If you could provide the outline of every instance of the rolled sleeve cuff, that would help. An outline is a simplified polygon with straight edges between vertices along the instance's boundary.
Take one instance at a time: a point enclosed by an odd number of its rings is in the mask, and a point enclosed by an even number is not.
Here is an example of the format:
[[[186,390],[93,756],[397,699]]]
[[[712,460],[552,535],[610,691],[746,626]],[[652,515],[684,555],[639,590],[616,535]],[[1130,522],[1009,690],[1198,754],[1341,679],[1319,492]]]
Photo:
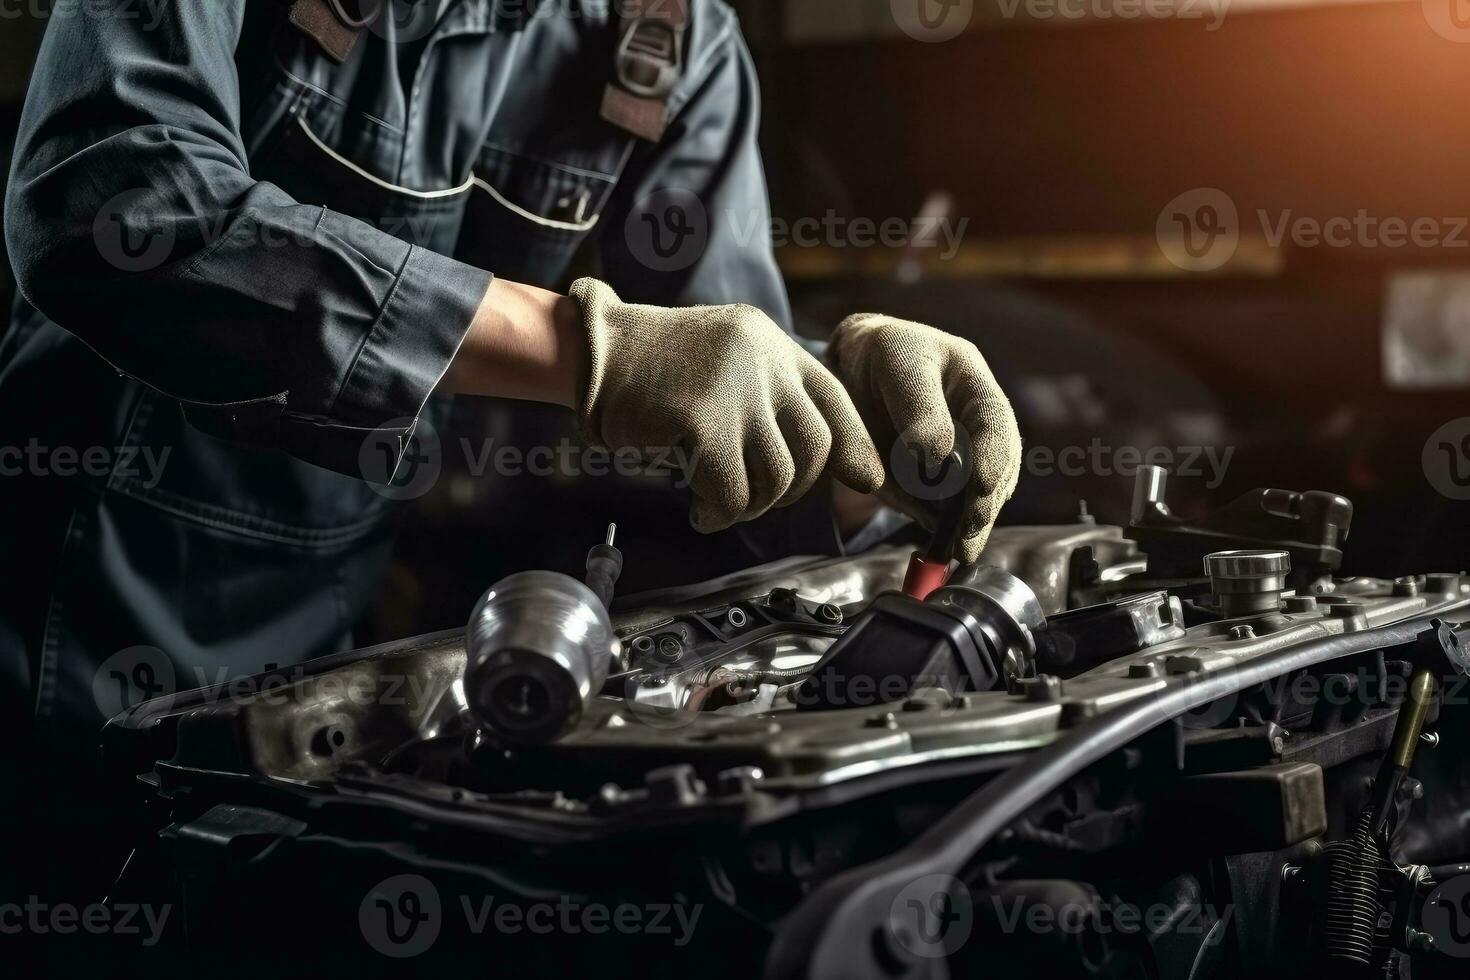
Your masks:
[[[283,450],[324,467],[377,482],[389,482],[408,445],[420,414],[459,350],[493,277],[491,273],[416,246],[411,248],[380,315],[356,356],[326,416],[286,413],[281,422],[280,438]],[[391,466],[363,466],[363,445],[397,446],[397,458]]]
[[[374,428],[391,419],[417,418],[428,398],[443,377],[467,333],[493,277],[488,272],[416,246],[411,249],[379,319],[365,341],[328,414],[345,425]]]

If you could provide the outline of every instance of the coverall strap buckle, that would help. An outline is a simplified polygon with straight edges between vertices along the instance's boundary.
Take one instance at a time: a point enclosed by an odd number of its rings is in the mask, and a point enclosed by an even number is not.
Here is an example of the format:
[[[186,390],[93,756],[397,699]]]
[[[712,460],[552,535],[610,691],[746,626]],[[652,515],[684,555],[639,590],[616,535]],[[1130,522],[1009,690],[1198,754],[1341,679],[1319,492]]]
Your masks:
[[[364,28],[372,24],[381,14],[386,0],[291,0],[289,18],[292,24],[314,39],[328,57],[340,64],[350,56]]]
[[[623,20],[615,60],[615,80],[606,87],[602,108],[602,118],[644,139],[655,142],[662,138],[668,123],[668,102],[684,70],[686,37],[689,23],[689,0],[628,0],[623,6]]]

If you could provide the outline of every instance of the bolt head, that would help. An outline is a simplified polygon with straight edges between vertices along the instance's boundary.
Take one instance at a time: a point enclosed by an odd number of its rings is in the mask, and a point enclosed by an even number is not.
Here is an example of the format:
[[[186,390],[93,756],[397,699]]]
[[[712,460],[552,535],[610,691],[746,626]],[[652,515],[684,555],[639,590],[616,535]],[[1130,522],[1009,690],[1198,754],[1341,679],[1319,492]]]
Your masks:
[[[1461,576],[1455,573],[1435,573],[1426,576],[1425,591],[1438,594],[1447,593],[1456,593],[1460,591],[1461,581]]]
[[[1186,674],[1204,669],[1204,662],[1200,657],[1191,655],[1176,655],[1168,658],[1165,664],[1166,673],[1173,675]]]

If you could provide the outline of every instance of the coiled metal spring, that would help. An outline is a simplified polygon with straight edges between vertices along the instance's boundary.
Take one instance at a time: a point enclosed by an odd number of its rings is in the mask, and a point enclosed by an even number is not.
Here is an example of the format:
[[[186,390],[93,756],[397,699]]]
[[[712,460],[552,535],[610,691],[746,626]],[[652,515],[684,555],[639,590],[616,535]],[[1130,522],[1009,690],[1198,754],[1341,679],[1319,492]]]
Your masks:
[[[1382,908],[1379,892],[1380,874],[1384,862],[1381,845],[1372,831],[1372,813],[1364,813],[1352,838],[1328,843],[1324,848],[1327,872],[1327,890],[1325,922],[1326,953],[1330,957],[1370,967],[1374,961],[1375,939]]]

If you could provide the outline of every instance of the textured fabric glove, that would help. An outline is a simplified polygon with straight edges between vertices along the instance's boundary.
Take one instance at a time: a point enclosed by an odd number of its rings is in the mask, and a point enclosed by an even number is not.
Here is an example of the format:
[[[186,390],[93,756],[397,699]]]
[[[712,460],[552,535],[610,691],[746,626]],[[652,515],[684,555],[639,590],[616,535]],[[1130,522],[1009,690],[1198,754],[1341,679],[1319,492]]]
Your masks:
[[[572,287],[590,343],[590,376],[579,410],[586,437],[609,449],[681,447],[695,500],[690,517],[695,528],[708,534],[798,500],[825,471],[853,488],[874,493],[885,479],[881,460],[848,394],[834,377],[762,312],[750,306],[670,308],[624,304],[609,286],[594,279],[580,279]]]
[[[938,506],[960,492],[970,497],[956,556],[963,562],[975,561],[984,546],[1000,508],[1013,495],[1020,472],[1021,442],[1013,410],[977,348],[970,342],[928,326],[871,314],[851,316],[835,330],[827,357],[852,396],[878,446],[890,463],[890,474],[878,496],[932,530]],[[973,463],[968,473],[947,473],[938,465],[954,452],[957,419],[963,437],[971,439]]]

